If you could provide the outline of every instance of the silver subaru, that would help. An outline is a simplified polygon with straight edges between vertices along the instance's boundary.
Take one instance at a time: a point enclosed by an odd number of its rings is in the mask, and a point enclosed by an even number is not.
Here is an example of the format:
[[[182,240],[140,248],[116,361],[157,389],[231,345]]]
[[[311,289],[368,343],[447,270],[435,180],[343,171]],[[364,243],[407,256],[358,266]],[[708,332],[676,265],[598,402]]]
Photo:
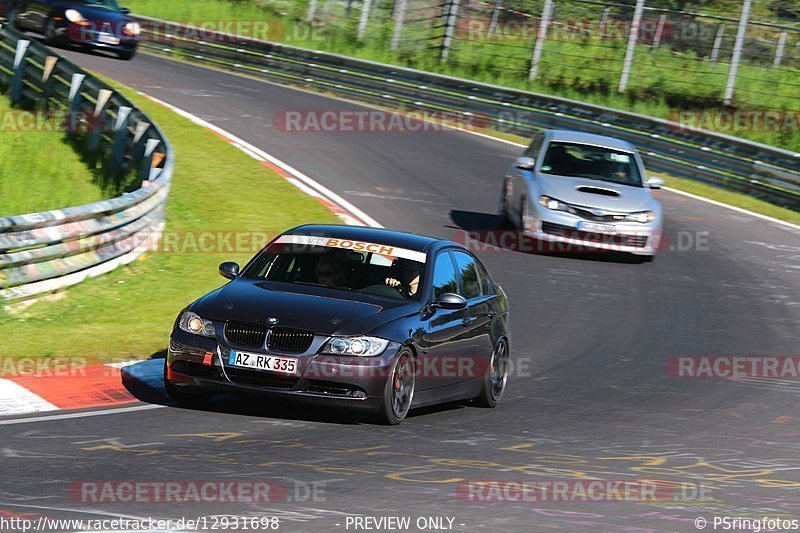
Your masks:
[[[630,143],[610,137],[571,131],[545,130],[535,135],[522,157],[517,158],[506,173],[500,201],[499,214],[529,236],[540,241],[548,241],[591,250],[601,249],[635,254],[651,261],[659,246],[663,228],[662,205],[652,197],[651,190],[660,188],[665,182],[657,177],[645,178],[645,169],[640,155]]]

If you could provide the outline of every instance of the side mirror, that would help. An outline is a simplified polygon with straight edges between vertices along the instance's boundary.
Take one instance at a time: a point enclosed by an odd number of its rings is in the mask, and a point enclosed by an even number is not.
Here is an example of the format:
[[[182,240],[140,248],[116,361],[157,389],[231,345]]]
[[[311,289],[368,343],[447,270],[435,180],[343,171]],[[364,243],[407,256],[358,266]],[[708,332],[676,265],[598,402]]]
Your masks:
[[[518,157],[515,162],[516,167],[522,170],[532,170],[535,165],[535,159],[530,157]]]
[[[122,8],[120,9],[121,13],[126,15],[130,14],[131,10],[128,8]]]
[[[647,179],[646,184],[649,188],[654,189],[661,189],[661,187],[665,185],[665,180],[658,177],[652,176]]]
[[[223,262],[219,267],[219,272],[221,276],[227,279],[233,280],[237,278],[239,274],[239,265],[234,262]]]
[[[447,310],[457,310],[466,308],[468,304],[466,298],[454,293],[446,293],[441,295],[437,301],[433,305],[434,308],[439,308]]]

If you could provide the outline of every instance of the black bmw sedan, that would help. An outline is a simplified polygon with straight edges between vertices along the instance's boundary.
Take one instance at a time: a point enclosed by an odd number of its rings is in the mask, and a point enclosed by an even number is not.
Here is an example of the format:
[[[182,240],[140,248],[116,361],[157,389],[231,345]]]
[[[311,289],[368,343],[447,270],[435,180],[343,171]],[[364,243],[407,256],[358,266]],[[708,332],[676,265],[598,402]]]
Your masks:
[[[464,400],[493,408],[501,399],[508,379],[510,335],[507,300],[502,288],[494,282],[482,263],[461,244],[412,234],[363,227],[310,225],[294,228],[275,238],[242,268],[233,262],[220,265],[220,275],[232,281],[198,299],[179,314],[171,335],[164,373],[166,392],[179,403],[198,405],[217,393],[243,392],[276,395],[374,414],[384,423],[399,424],[412,408],[444,402]]]
[[[116,53],[121,58],[127,60],[132,58],[137,50],[140,24],[128,16],[129,10],[119,6],[115,0],[9,0],[7,4],[5,16],[11,25],[20,30],[28,30],[43,34],[48,45],[73,44],[88,48],[106,50]]]

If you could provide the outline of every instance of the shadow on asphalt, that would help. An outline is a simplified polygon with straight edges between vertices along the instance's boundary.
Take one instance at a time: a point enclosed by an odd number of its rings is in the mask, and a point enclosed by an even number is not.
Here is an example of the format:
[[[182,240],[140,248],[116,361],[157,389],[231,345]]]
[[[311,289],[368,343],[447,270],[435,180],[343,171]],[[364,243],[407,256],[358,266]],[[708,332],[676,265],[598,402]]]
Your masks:
[[[345,425],[354,425],[374,422],[368,414],[342,410],[334,411],[324,406],[315,406],[283,399],[254,394],[238,395],[219,394],[215,396],[206,404],[201,407],[188,407],[180,405],[166,395],[163,383],[163,368],[166,351],[161,351],[151,355],[149,359],[126,366],[121,369],[121,378],[123,386],[137,399],[145,403],[161,405],[173,408],[271,419],[329,423]],[[416,409],[409,414],[409,419],[426,414],[464,408],[460,402]]]
[[[635,264],[646,262],[643,257],[625,253],[588,249],[586,247],[543,241],[524,235],[521,230],[501,221],[497,214],[455,210],[450,210],[450,218],[456,226],[448,226],[455,230],[450,239],[465,245],[473,252],[494,251],[506,251],[547,257],[564,258],[587,261]]]

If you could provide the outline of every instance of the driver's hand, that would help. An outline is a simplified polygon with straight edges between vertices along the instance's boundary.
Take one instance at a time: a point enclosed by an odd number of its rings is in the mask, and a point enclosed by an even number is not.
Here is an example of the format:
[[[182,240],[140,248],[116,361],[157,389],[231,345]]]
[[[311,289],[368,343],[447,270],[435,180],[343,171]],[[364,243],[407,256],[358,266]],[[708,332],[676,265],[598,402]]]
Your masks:
[[[401,284],[402,283],[398,280],[394,278],[386,278],[385,281],[386,285],[393,288],[399,288]]]

